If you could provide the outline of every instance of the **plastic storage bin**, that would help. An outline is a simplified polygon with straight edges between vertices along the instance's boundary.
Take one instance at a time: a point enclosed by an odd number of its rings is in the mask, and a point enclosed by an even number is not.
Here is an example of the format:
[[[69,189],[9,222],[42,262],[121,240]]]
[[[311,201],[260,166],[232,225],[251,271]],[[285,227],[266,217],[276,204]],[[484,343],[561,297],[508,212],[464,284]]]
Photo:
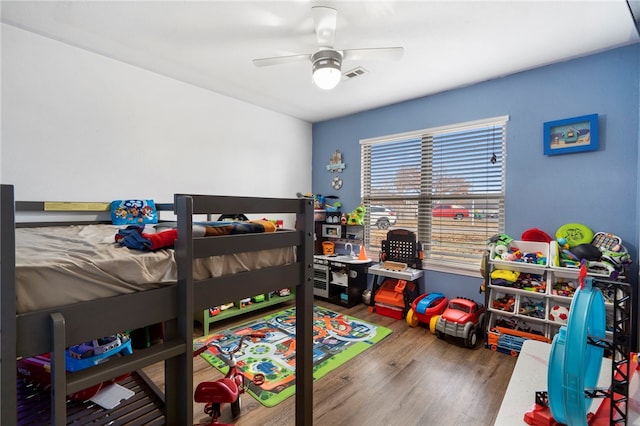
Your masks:
[[[509,245],[509,250],[514,250],[517,248],[521,253],[523,257],[519,260],[502,260],[496,250],[500,250],[499,246],[492,247],[491,252],[491,261],[495,268],[514,271],[530,272],[543,271],[549,266],[549,249],[550,245],[548,243],[513,240]],[[538,258],[537,263],[522,261],[538,253]]]

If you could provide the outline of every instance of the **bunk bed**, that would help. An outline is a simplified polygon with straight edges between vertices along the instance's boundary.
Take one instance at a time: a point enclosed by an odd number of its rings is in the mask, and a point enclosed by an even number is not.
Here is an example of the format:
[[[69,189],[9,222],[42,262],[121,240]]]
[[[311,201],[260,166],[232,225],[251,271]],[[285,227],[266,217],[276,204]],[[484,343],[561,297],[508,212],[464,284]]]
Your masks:
[[[149,289],[20,313],[16,308],[16,227],[66,226],[71,223],[43,221],[25,223],[16,221],[16,212],[38,210],[46,214],[44,202],[15,202],[13,185],[0,185],[0,275],[1,283],[0,342],[1,424],[18,424],[16,382],[16,360],[49,352],[51,360],[51,424],[67,424],[66,395],[163,360],[165,367],[163,422],[169,425],[191,424],[193,417],[193,313],[208,307],[291,286],[296,288],[297,330],[295,421],[297,425],[312,425],[312,318],[313,202],[309,199],[285,199],[175,194],[173,204],[158,204],[158,210],[171,210],[177,216],[177,237],[174,248],[177,267],[177,281]],[[135,329],[158,323],[164,324],[164,341],[133,353],[87,369],[72,373],[65,372],[64,351],[68,346],[126,330]],[[296,214],[296,228],[269,233],[228,235],[212,237],[195,237],[193,230],[194,218],[223,212],[237,212],[265,214]],[[194,276],[194,262],[198,259],[295,246],[295,259],[289,263],[226,275],[203,278]]]

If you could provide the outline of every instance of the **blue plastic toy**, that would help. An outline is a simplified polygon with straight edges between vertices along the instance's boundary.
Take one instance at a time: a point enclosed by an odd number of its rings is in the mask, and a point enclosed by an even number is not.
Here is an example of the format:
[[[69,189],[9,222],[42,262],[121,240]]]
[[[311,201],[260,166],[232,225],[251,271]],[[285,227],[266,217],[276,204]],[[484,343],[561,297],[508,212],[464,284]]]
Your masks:
[[[65,353],[65,358],[66,370],[70,372],[74,372],[94,366],[107,361],[108,358],[117,354],[128,355],[132,354],[131,340],[129,336],[125,334],[116,334],[69,347]]]
[[[584,286],[577,291],[572,301],[567,326],[562,326],[553,340],[549,361],[548,372],[548,389],[549,407],[554,418],[558,423],[573,425],[587,425],[587,414],[592,400],[585,396],[585,390],[596,386],[600,372],[602,358],[604,353],[603,347],[587,344],[587,336],[596,339],[605,339],[606,317],[604,299],[600,290],[592,287],[592,278],[587,276],[584,280]]]

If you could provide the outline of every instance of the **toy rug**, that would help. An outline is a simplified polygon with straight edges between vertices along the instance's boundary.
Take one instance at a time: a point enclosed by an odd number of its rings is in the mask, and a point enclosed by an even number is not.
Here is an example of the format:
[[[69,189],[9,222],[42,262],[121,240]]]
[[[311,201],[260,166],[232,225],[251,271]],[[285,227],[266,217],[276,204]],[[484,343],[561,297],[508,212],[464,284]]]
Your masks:
[[[213,340],[225,349],[235,347],[241,335],[254,332],[266,333],[266,337],[255,341],[245,340],[242,349],[236,353],[237,364],[242,370],[249,385],[248,392],[265,406],[272,407],[295,394],[295,341],[296,309],[293,307],[257,320],[234,327],[216,334],[202,337],[194,340],[194,350]],[[391,333],[390,329],[372,324],[319,306],[314,306],[313,321],[314,326],[313,349],[313,378],[317,380],[347,361],[353,358],[384,338]],[[226,362],[218,356],[216,348],[211,347],[200,356],[226,375],[228,368]],[[259,387],[251,382],[254,373],[263,373],[267,378]]]

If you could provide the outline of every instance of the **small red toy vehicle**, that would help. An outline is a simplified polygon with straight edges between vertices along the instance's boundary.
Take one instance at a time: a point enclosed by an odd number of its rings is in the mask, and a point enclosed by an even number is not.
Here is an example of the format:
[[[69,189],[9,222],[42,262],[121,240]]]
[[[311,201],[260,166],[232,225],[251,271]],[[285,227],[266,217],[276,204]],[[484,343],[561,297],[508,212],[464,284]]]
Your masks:
[[[437,320],[437,316],[443,313],[447,305],[448,299],[441,293],[434,292],[430,293],[422,294],[413,301],[411,307],[407,313],[406,320],[409,325],[413,327],[417,326],[419,322],[430,326],[432,332],[435,332],[435,321]]]
[[[193,352],[194,357],[199,355],[210,347],[214,347],[218,352],[226,356],[229,369],[224,378],[213,381],[200,382],[197,386],[194,395],[194,401],[200,403],[205,403],[204,412],[209,415],[211,420],[207,425],[220,425],[219,420],[221,413],[221,405],[228,402],[231,406],[231,411],[234,418],[240,414],[241,408],[241,399],[240,395],[246,391],[245,375],[237,365],[235,354],[242,348],[244,340],[248,338],[255,338],[260,339],[266,336],[264,333],[251,333],[243,335],[237,345],[230,349],[226,350],[214,342],[210,342]],[[260,373],[253,376],[253,383],[257,385],[263,384],[265,380],[265,375]]]
[[[484,306],[470,299],[464,298],[455,298],[450,301],[448,307],[438,319],[436,325],[436,334],[439,338],[444,339],[446,335],[463,338],[466,347],[470,348],[474,348],[478,340],[478,336],[483,336],[484,319],[486,311]]]

